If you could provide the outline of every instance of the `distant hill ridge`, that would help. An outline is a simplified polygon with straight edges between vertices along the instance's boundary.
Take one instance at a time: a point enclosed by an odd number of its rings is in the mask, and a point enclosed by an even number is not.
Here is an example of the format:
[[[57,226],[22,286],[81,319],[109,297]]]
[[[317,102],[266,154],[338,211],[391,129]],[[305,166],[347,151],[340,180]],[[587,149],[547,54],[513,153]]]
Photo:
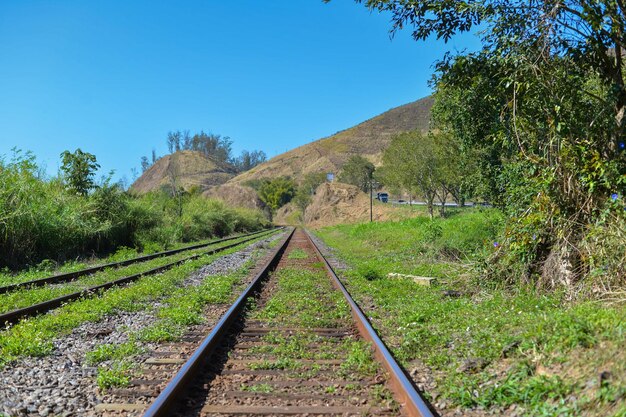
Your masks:
[[[428,131],[431,112],[434,99],[430,96],[411,103],[391,109],[356,126],[339,132],[329,137],[317,140],[279,155],[260,165],[231,179],[228,183],[243,183],[250,180],[283,176],[289,176],[297,180],[311,172],[339,172],[344,163],[353,155],[362,155],[376,164],[380,164],[383,151],[387,148],[394,136],[400,133],[413,130]]]
[[[214,186],[223,184],[236,175],[237,171],[232,165],[219,162],[198,151],[183,150],[160,158],[137,179],[131,186],[131,191],[141,194],[164,187],[170,187],[174,184],[187,190],[195,186],[202,190]]]
[[[191,151],[179,151],[161,158],[135,181],[131,188],[134,192],[143,193],[171,186],[173,181],[180,187],[187,189],[196,186],[203,190],[208,190],[204,195],[220,198],[233,203],[246,200],[246,206],[255,206],[259,203],[253,199],[254,190],[242,187],[247,181],[288,175],[296,180],[303,178],[305,174],[312,172],[340,172],[343,165],[352,155],[361,155],[378,165],[381,161],[383,152],[389,145],[393,137],[400,133],[413,130],[428,131],[433,100],[430,96],[411,103],[399,106],[348,129],[338,132],[331,136],[317,140],[279,155],[266,162],[238,175],[233,165],[218,162],[199,152]],[[243,194],[238,196],[232,194]]]

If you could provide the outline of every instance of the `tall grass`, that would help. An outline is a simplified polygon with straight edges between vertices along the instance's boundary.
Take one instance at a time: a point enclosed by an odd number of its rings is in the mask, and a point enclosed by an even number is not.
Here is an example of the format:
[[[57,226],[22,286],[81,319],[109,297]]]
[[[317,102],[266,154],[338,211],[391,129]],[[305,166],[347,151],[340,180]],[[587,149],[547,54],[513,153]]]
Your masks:
[[[32,154],[16,151],[10,161],[0,160],[0,267],[14,268],[48,259],[63,261],[73,257],[109,251],[123,245],[136,247],[141,249],[147,246],[166,248],[177,242],[198,240],[232,233],[258,230],[266,225],[266,220],[260,212],[230,208],[218,201],[207,200],[196,194],[187,194],[175,199],[163,192],[157,192],[142,196],[131,196],[116,184],[105,181],[88,196],[77,195],[67,190],[61,178],[46,178],[39,169]]]

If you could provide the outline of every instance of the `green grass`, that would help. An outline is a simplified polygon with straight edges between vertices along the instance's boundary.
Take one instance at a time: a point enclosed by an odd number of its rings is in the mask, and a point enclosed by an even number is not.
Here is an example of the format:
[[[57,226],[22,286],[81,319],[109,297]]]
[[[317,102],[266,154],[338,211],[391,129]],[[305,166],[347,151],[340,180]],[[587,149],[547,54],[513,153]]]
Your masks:
[[[157,320],[152,324],[129,335],[129,341],[118,345],[109,344],[100,346],[86,354],[86,362],[92,366],[106,362],[108,366],[101,366],[98,370],[98,384],[101,389],[124,386],[132,372],[130,365],[136,357],[144,351],[143,347],[146,342],[154,342],[158,343],[178,340],[190,326],[202,323],[206,320],[203,313],[207,305],[212,304],[227,303],[232,299],[234,286],[245,277],[252,266],[253,262],[249,262],[240,269],[229,274],[212,276],[199,285],[192,287],[178,288],[160,301],[161,306],[156,313]]]
[[[30,281],[64,273],[73,272],[100,265],[127,260],[141,256],[163,251],[165,249],[160,245],[155,243],[144,246],[142,252],[135,248],[131,248],[123,246],[118,249],[113,253],[107,256],[93,256],[88,258],[58,263],[49,259],[27,269],[17,272],[10,272],[7,269],[0,271],[0,287]],[[210,243],[210,240],[202,240],[194,242],[179,242],[169,245],[167,249],[169,250],[182,248],[188,246],[205,243]]]
[[[342,294],[337,291],[332,291],[330,283],[323,270],[313,272],[308,270],[285,268],[278,271],[278,289],[268,301],[263,309],[254,313],[252,318],[265,321],[273,325],[279,325],[299,327],[334,327],[343,322],[349,317],[349,310],[343,298]]]
[[[97,322],[105,316],[121,311],[137,311],[150,309],[155,300],[161,300],[167,297],[177,297],[178,306],[173,304],[171,308],[158,314],[168,319],[165,324],[158,322],[153,330],[144,336],[149,340],[163,340],[179,330],[170,324],[188,323],[194,321],[193,316],[181,311],[183,300],[188,294],[192,303],[198,299],[193,297],[189,288],[180,289],[180,284],[194,271],[220,257],[237,251],[254,242],[252,241],[213,255],[202,257],[160,274],[141,278],[130,286],[114,288],[104,292],[98,297],[80,300],[66,305],[58,309],[52,314],[48,314],[24,320],[9,329],[0,332],[0,367],[22,356],[42,356],[52,352],[54,338],[67,334],[84,322]],[[201,294],[204,298],[218,297],[223,288],[217,285],[216,289],[206,289],[210,294]],[[218,291],[217,296],[212,291]]]
[[[259,383],[261,384],[256,384],[250,385],[246,384],[242,384],[240,388],[241,390],[242,391],[258,393],[270,393],[274,391],[274,388],[270,385],[266,383]]]
[[[166,248],[181,242],[197,241],[238,232],[259,230],[268,224],[260,210],[235,209],[226,206],[223,202],[202,197],[198,191],[185,193],[179,200],[165,191],[153,192],[140,196],[125,192],[119,185],[104,180],[86,196],[79,195],[67,188],[62,177],[47,178],[41,175],[33,154],[14,151],[10,159],[0,155],[0,268],[9,266],[12,270],[39,264],[43,261],[62,262],[95,253],[100,254],[116,251],[122,246],[150,249],[156,246]]]
[[[306,259],[308,258],[308,254],[302,249],[299,248],[292,250],[288,256],[288,259]]]
[[[131,365],[127,362],[120,364],[116,364],[113,368],[103,367],[99,367],[96,379],[98,387],[103,390],[115,387],[123,387],[128,385],[130,381],[130,373]]]
[[[608,306],[593,302],[570,303],[560,294],[544,294],[525,287],[504,290],[483,284],[475,266],[491,251],[500,225],[499,215],[489,211],[468,210],[446,219],[413,219],[408,221],[332,227],[320,230],[318,234],[350,267],[342,274],[348,288],[358,301],[366,305],[373,305],[368,314],[395,354],[405,364],[422,363],[436,375],[438,400],[454,406],[491,408],[503,412],[513,404],[524,409],[527,416],[577,416],[583,412],[596,416],[618,416],[626,403],[626,355],[623,348],[626,344],[626,307]],[[422,287],[409,280],[386,279],[388,272],[395,272],[440,277],[440,286]],[[609,370],[611,377],[603,387],[597,375]],[[459,289],[461,297],[447,297],[442,290]]]
[[[279,369],[294,377],[311,379],[316,377],[321,370],[329,369],[330,365],[303,362],[303,360],[316,360],[345,358],[339,370],[340,376],[357,380],[370,378],[381,372],[379,365],[374,359],[370,344],[364,341],[348,337],[334,340],[306,330],[308,328],[349,328],[352,324],[349,308],[342,294],[334,289],[324,270],[320,264],[312,270],[289,267],[279,270],[274,278],[277,287],[261,309],[253,305],[248,313],[250,319],[262,321],[270,326],[303,328],[304,330],[287,335],[276,332],[270,332],[263,337],[267,344],[252,348],[250,353],[269,355],[273,358],[249,365],[251,369]],[[388,405],[393,404],[385,388],[384,392],[375,390],[375,403]],[[336,393],[336,387],[325,387],[325,393]],[[316,347],[315,351],[310,348],[313,343]],[[354,387],[358,391],[364,387]]]

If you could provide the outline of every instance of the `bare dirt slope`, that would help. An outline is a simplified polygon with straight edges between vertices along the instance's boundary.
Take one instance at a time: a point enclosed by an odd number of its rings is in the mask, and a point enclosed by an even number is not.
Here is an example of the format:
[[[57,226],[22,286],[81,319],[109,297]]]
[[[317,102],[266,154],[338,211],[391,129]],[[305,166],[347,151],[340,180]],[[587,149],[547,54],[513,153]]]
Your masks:
[[[324,183],[318,187],[311,203],[305,210],[304,223],[309,227],[315,228],[350,223],[365,222],[370,219],[370,198],[357,187],[340,183]],[[375,201],[373,207],[373,217],[375,221],[395,220],[418,214],[416,212],[409,213],[405,210]]]
[[[389,144],[393,136],[399,133],[417,129],[424,131],[428,130],[433,98],[428,97],[393,109],[349,129],[339,132],[332,136],[312,142],[277,156],[247,172],[241,174],[232,179],[229,183],[243,183],[250,180],[283,176],[290,176],[295,179],[299,179],[305,174],[311,172],[338,172],[351,155],[361,155],[369,159],[376,164],[379,163],[383,152]]]
[[[210,198],[214,198],[222,200],[228,205],[232,207],[240,207],[252,209],[260,209],[264,207],[264,205],[260,199],[257,192],[253,188],[236,184],[225,184],[211,187],[203,193],[203,196]]]
[[[188,190],[195,185],[202,190],[225,183],[236,175],[236,171],[232,166],[218,162],[197,151],[181,151],[163,157],[158,160],[132,184],[131,191],[142,194],[151,191],[159,189],[164,186],[168,187],[175,184]]]

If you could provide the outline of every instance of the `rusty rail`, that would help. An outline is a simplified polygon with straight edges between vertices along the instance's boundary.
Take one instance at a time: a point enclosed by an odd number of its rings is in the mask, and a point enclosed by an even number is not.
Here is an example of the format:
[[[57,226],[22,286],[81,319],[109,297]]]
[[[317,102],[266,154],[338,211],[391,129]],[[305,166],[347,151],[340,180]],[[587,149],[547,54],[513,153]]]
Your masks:
[[[263,281],[277,266],[281,257],[294,233],[295,228],[284,241],[274,252],[271,258],[254,278],[252,282],[229,309],[203,341],[200,346],[184,364],[142,416],[147,417],[161,417],[168,416],[174,404],[180,399],[200,368],[210,357],[231,325],[243,310],[247,300],[257,292]],[[376,358],[380,361],[389,373],[391,381],[391,387],[396,397],[409,417],[432,417],[436,415],[422,397],[375,331],[361,310],[338,278],[334,271],[307,231],[307,236],[315,250],[317,256],[323,263],[335,287],[341,291],[349,305],[354,319],[362,337],[371,342],[374,346]]]
[[[249,285],[232,305],[202,342],[200,346],[186,362],[163,390],[144,414],[144,417],[160,417],[168,415],[170,409],[184,391],[188,383],[192,381],[198,370],[211,355],[231,325],[237,318],[243,310],[249,297],[253,296],[260,287],[262,283],[276,267],[295,230],[294,228],[280,246],[275,249],[270,259],[257,274]]]
[[[330,264],[323,255],[308,231],[306,231],[307,235],[312,243],[318,257],[324,264],[329,275],[330,275],[335,287],[342,292],[350,307],[352,315],[356,323],[361,336],[372,343],[375,351],[375,355],[389,373],[390,377],[390,385],[397,399],[403,406],[410,417],[433,417],[435,415],[428,404],[422,397],[415,386],[405,373],[401,366],[397,362],[385,344],[379,336],[365,315],[336,274]]]

